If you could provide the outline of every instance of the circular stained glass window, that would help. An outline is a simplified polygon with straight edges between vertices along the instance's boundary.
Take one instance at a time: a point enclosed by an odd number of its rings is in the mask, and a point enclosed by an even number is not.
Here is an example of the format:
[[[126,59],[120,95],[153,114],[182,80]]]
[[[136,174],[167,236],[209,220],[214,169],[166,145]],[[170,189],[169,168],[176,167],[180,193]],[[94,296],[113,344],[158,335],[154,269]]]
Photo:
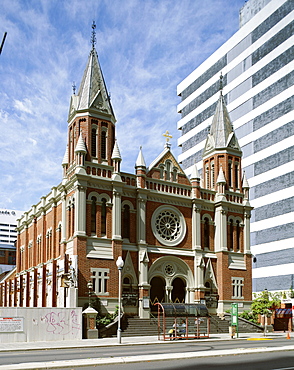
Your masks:
[[[184,218],[180,211],[174,207],[168,206],[162,206],[157,208],[152,217],[152,229],[155,236],[162,244],[174,246],[180,243],[183,239],[185,235],[186,231],[186,226]]]

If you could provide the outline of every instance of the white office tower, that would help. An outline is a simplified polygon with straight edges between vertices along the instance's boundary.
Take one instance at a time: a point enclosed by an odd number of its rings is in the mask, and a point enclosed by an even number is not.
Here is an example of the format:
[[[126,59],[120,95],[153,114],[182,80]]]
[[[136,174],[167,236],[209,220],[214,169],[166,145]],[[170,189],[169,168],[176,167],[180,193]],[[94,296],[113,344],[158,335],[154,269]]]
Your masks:
[[[6,209],[7,208],[0,208],[0,279],[2,273],[6,271],[10,271],[16,264],[16,247],[15,243],[17,239],[17,233],[16,229],[17,225],[17,220],[21,217],[23,213],[22,211]]]
[[[198,170],[202,165],[202,150],[212,119],[219,95],[220,74],[223,74],[223,93],[238,140],[243,152],[243,164],[250,187],[251,205],[255,207],[251,219],[251,248],[253,256],[253,291],[257,292],[266,289],[273,291],[278,290],[284,291],[294,287],[294,113],[294,86],[294,0],[248,0],[240,12],[240,29],[222,46],[178,85],[178,94],[182,100],[178,107],[182,117],[178,123],[178,128],[182,134],[178,142],[182,149],[179,160],[188,174],[192,173],[193,164],[197,162]]]

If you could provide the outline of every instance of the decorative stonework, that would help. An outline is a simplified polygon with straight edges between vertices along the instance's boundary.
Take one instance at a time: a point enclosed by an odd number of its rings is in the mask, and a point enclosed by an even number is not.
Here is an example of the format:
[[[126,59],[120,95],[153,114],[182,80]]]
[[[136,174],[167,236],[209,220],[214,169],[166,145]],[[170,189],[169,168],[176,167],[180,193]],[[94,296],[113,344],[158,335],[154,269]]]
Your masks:
[[[158,241],[164,245],[171,246],[175,246],[179,244],[183,239],[185,235],[186,231],[186,224],[183,216],[181,212],[177,208],[169,206],[159,206],[155,211],[152,216],[151,222],[152,230],[154,234]]]

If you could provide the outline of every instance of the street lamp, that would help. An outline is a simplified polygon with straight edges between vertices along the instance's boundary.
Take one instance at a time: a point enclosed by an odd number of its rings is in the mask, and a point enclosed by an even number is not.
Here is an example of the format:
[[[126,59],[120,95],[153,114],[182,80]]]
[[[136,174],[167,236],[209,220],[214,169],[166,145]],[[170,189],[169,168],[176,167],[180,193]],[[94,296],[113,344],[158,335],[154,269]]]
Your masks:
[[[119,286],[118,305],[118,324],[117,335],[118,343],[121,343],[121,295],[122,285],[121,274],[124,264],[124,262],[121,256],[120,255],[117,259],[116,264],[118,269],[119,275]]]
[[[88,281],[87,286],[88,290],[89,289],[88,293],[89,297],[89,303],[88,307],[91,307],[91,297],[92,293],[93,285],[92,281]]]

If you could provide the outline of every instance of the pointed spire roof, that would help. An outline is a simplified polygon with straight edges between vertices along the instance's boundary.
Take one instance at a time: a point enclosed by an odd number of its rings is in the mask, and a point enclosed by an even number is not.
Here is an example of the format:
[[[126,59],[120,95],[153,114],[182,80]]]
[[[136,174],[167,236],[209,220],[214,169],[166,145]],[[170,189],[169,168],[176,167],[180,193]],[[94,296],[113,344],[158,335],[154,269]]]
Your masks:
[[[63,158],[62,165],[63,166],[64,166],[68,165],[69,161],[69,154],[68,145],[67,145],[65,153]]]
[[[226,182],[225,178],[224,173],[221,165],[219,172],[217,180],[217,184],[222,183],[226,183]]]
[[[241,155],[242,153],[231,122],[221,90],[220,95],[210,129],[206,142],[203,153],[203,158],[209,155],[215,150],[223,149],[229,150],[237,154]]]
[[[111,117],[114,122],[116,121],[112,106],[110,100],[110,96],[107,89],[101,68],[99,61],[97,52],[93,44],[89,55],[87,64],[77,95],[72,95],[70,104],[69,117],[70,121],[73,117],[74,113],[77,111],[83,111],[91,109],[101,114],[105,117],[106,114]]]
[[[198,171],[196,163],[195,163],[193,167],[191,177],[190,175],[190,180],[200,180],[200,176]]]
[[[249,189],[250,187],[246,176],[245,171],[243,173],[242,186],[245,190],[246,188]]]
[[[115,138],[115,142],[112,154],[112,157],[110,157],[114,160],[115,159],[120,161],[122,160],[118,145],[117,141]]]
[[[82,137],[82,134],[80,134],[75,150],[75,153],[82,153],[86,154],[87,152],[87,151],[84,141]]]
[[[146,165],[142,151],[142,147],[140,147],[140,149],[136,162],[135,167],[146,167]]]

